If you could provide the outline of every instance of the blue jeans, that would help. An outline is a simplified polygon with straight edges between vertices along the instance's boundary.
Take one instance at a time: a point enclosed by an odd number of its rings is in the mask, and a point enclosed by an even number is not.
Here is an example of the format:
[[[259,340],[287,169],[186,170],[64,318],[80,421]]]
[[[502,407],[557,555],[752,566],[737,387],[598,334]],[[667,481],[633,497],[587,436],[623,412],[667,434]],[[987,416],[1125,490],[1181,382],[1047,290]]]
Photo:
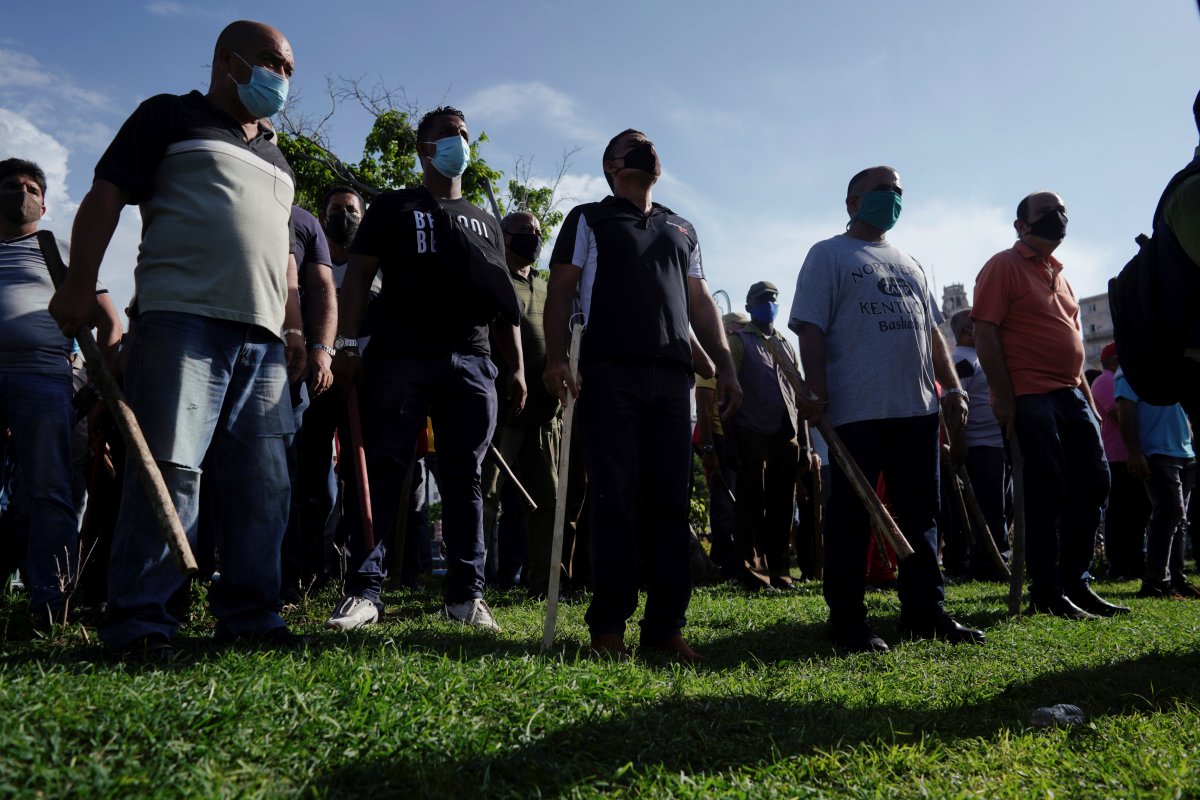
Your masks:
[[[1015,430],[1023,459],[1026,547],[1031,598],[1046,602],[1065,592],[1077,591],[1087,579],[1101,515],[1110,487],[1109,471],[1103,451],[1098,424],[1080,390],[1065,388],[1042,394],[1019,396],[1016,401]]]
[[[428,417],[432,417],[439,468],[439,486],[443,504],[443,540],[447,549],[446,602],[453,604],[483,597],[485,552],[482,521],[481,464],[496,423],[497,397],[494,382],[499,372],[488,356],[457,353],[434,356],[390,356],[368,348],[364,365],[364,381],[359,395],[363,424],[363,436],[372,506],[375,547],[368,553],[364,544],[357,491],[347,492],[345,516],[348,557],[347,594],[365,597],[378,604],[387,569],[387,550],[402,504],[407,512],[409,498],[401,496],[405,474],[413,466],[416,441]]]
[[[207,540],[213,543],[221,577],[208,591],[209,605],[221,632],[236,636],[262,634],[285,625],[276,610],[280,586],[280,546],[288,518],[290,495],[285,444],[294,432],[283,345],[278,336],[260,327],[181,313],[159,311],[140,314],[132,332],[124,387],[193,548],[197,546],[203,504]],[[186,581],[173,562],[131,457],[126,465],[123,495],[110,559],[108,612],[99,629],[102,639],[116,649],[149,634],[172,635],[180,623],[166,611],[167,600]],[[197,552],[197,559],[203,563],[207,554]]]
[[[638,535],[645,535],[647,597],[641,637],[644,644],[658,644],[681,632],[691,594],[688,509],[691,460],[690,392],[694,375],[678,362],[648,359],[594,365],[582,368],[583,392],[579,405],[584,461],[586,465],[591,521],[593,598],[585,617],[592,637],[622,633],[638,602]]]
[[[929,619],[941,611],[944,603],[944,583],[937,559],[938,535],[936,523],[940,501],[939,415],[861,421],[838,426],[835,430],[873,488],[881,472],[886,483],[891,515],[915,552],[899,564],[898,591],[902,614],[916,621]],[[835,628],[852,626],[866,619],[864,600],[868,543],[871,527],[868,513],[838,462],[834,461],[825,537],[824,595],[830,610],[830,622]]]
[[[71,443],[74,420],[71,377],[65,369],[61,375],[0,371],[0,430],[7,426],[12,432],[11,449],[18,471],[17,488],[28,517],[28,544],[22,570],[31,595],[30,609],[41,617],[47,610],[56,614],[61,611],[63,600],[59,579],[69,581],[74,578],[78,556],[78,520],[73,495],[73,470]]]

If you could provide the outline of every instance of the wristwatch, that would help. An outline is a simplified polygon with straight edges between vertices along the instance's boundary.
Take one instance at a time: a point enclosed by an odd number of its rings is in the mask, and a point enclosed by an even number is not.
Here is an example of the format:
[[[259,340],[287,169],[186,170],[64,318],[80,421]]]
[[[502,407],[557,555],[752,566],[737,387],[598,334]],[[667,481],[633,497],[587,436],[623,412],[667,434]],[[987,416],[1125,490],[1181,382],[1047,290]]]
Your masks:
[[[358,348],[358,339],[345,337],[339,334],[336,337],[334,341],[334,346],[335,350],[341,350],[345,348]]]
[[[961,395],[964,401],[965,402],[969,403],[969,395],[965,390],[957,387],[952,387],[944,390],[944,396],[948,397],[951,395]]]
[[[313,343],[309,346],[309,351],[321,351],[327,353],[331,358],[336,355],[336,350],[322,343],[319,342]]]

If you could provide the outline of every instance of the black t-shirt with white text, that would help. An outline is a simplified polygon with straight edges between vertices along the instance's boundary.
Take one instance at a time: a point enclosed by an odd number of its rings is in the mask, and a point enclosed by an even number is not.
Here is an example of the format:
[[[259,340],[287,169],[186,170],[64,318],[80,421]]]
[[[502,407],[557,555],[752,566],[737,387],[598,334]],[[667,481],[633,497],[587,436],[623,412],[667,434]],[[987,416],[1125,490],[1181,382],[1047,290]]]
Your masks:
[[[502,237],[495,219],[465,199],[435,201],[425,188],[384,192],[369,205],[350,249],[350,253],[379,257],[382,282],[379,325],[373,333],[371,348],[373,352],[403,355],[432,355],[453,352],[489,355],[487,320],[472,316],[463,303],[466,264],[449,263],[438,254],[431,203],[435,202],[454,217],[463,230],[482,247],[494,247],[503,260]]]

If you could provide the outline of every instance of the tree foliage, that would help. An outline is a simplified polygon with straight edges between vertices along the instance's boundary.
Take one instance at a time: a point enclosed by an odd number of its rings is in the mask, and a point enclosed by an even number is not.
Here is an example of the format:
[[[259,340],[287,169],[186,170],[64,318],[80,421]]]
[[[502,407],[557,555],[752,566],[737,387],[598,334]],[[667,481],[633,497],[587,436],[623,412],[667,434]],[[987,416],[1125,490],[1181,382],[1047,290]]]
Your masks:
[[[301,114],[294,103],[280,115],[281,129],[277,142],[297,177],[296,204],[316,214],[326,188],[338,184],[352,185],[368,202],[383,191],[421,185],[422,174],[417,155],[417,126],[421,115],[415,104],[409,101],[403,91],[383,88],[365,89],[358,80],[331,81],[327,82],[331,110],[320,120]],[[342,159],[332,151],[326,129],[337,108],[346,101],[355,102],[375,117],[365,140],[362,155],[356,162]],[[486,133],[482,132],[470,145],[471,159],[462,181],[463,195],[474,204],[492,211],[487,187],[499,185],[504,175],[486,162],[480,151],[480,145],[488,141]],[[552,198],[531,189],[529,210],[552,212]],[[500,198],[496,198],[502,215],[505,210]],[[542,224],[547,228],[561,220],[561,213],[555,222]]]

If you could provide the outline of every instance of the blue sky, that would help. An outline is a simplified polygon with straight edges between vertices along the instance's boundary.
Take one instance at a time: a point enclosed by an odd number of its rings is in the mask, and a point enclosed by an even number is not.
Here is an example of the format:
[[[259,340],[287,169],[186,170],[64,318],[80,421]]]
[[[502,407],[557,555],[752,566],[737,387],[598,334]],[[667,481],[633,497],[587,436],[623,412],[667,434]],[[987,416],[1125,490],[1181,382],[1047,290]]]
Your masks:
[[[509,174],[518,158],[531,159],[534,180],[551,178],[564,151],[579,148],[561,185],[563,208],[605,195],[599,155],[609,136],[630,125],[646,131],[659,148],[665,172],[654,197],[696,223],[710,285],[728,291],[739,309],[748,285],[763,278],[779,284],[785,310],[808,246],[843,230],[845,183],[860,168],[881,163],[895,165],[905,186],[905,208],[891,239],[923,262],[938,294],[947,282],[972,283],[987,257],[1011,244],[1015,204],[1024,194],[1047,187],[1065,196],[1071,221],[1060,255],[1077,294],[1098,294],[1131,254],[1167,178],[1191,158],[1198,137],[1189,107],[1200,84],[1200,17],[1194,0],[1014,0],[1010,2],[668,2],[346,3],[160,2],[19,4],[6,10],[0,46],[0,150],[41,161],[51,177],[47,226],[65,236],[96,161],[124,118],[148,95],[206,88],[213,43],[224,23],[241,17],[270,22],[290,37],[298,63],[292,86],[304,111],[324,114],[326,78],[350,77],[403,90],[423,109],[446,101],[464,108],[472,132],[487,131],[486,159]],[[136,209],[128,209],[101,273],[120,305],[129,298],[140,228]],[[357,159],[370,120],[347,105],[330,122],[336,151]]]

